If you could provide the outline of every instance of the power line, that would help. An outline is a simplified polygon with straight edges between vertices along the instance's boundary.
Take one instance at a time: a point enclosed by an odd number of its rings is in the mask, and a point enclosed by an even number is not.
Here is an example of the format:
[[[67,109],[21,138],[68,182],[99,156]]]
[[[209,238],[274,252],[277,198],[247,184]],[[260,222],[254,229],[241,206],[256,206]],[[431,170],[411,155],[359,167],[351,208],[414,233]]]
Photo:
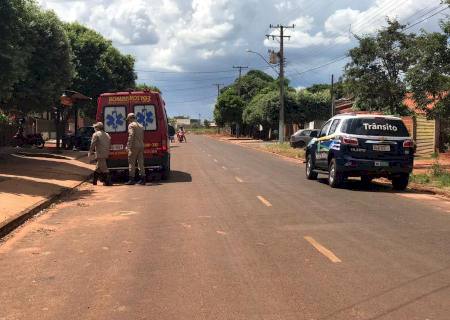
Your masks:
[[[406,28],[403,30],[407,30],[417,25],[418,24],[419,24],[436,15],[450,8],[447,7],[445,8],[444,8],[438,11],[427,17],[423,18],[423,19],[416,22],[411,25],[410,25]]]
[[[140,72],[150,73],[165,74],[205,74],[224,73],[231,73],[235,71],[231,70],[225,70],[205,71],[163,71],[151,70],[135,69],[135,71]]]
[[[144,80],[158,82],[204,82],[220,80],[229,79],[235,78],[233,76],[229,76],[227,77],[217,77],[213,78],[193,79],[175,79],[177,80],[171,79],[161,79],[143,78],[139,78],[139,80]]]
[[[174,104],[189,103],[202,101],[211,99],[215,99],[216,97],[216,95],[212,96],[206,97],[190,100],[178,101],[169,102],[171,101],[166,101],[167,105]]]
[[[316,70],[321,68],[348,58],[348,56],[346,55],[334,59],[321,65],[310,68],[305,70],[301,72],[298,72],[294,67],[294,71],[296,71],[296,75],[300,76],[301,75],[308,72]],[[424,21],[448,9],[448,7],[446,7],[436,12],[431,15],[424,18],[410,25],[406,28],[403,30],[407,30]],[[441,6],[439,6],[428,11],[424,14],[419,17],[419,19],[433,11],[434,11],[440,7]],[[425,9],[422,9],[417,12],[423,11]],[[411,17],[417,14],[413,14]],[[290,74],[288,75],[292,75],[294,74]]]

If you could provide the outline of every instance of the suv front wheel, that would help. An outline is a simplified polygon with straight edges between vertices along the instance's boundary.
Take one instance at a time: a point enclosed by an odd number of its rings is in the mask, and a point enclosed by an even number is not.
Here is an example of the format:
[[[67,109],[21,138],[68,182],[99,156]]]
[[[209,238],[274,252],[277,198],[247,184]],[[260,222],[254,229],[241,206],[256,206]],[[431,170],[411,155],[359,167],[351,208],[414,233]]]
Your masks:
[[[306,172],[306,178],[309,180],[316,180],[318,176],[318,173],[314,171],[314,164],[312,158],[313,157],[309,154],[307,155]]]
[[[336,161],[335,159],[331,159],[330,163],[329,164],[329,170],[328,181],[329,185],[333,188],[337,188],[341,186],[343,184],[344,180],[344,176],[342,172],[337,168]]]

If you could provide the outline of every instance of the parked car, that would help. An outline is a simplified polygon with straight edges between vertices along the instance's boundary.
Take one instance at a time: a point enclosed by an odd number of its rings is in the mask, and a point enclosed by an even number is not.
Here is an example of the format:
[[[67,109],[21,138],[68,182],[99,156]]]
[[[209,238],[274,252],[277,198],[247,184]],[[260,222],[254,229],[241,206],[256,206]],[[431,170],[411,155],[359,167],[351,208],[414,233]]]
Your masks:
[[[290,143],[291,147],[296,148],[302,148],[306,147],[311,140],[315,137],[317,137],[317,135],[320,130],[316,129],[301,129],[294,133],[290,138]]]
[[[88,150],[90,146],[92,136],[94,132],[94,128],[90,126],[91,127],[81,127],[78,129],[76,134],[73,133],[64,135],[62,139],[62,144],[63,148],[67,149],[71,149]]]
[[[331,187],[339,187],[347,177],[360,177],[364,183],[370,183],[373,178],[384,177],[391,180],[394,189],[403,190],[408,186],[409,176],[413,169],[413,159],[415,150],[414,143],[406,127],[400,118],[392,116],[385,116],[357,114],[344,114],[333,117],[325,123],[317,138],[312,140],[306,150],[306,178],[312,180],[317,179],[318,173],[328,173],[328,182]]]

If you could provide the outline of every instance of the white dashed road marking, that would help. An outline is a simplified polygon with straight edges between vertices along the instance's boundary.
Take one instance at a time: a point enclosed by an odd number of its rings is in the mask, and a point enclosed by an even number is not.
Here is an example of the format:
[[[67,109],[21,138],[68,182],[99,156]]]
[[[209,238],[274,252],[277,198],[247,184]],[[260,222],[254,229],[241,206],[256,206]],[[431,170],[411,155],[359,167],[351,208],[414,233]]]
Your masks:
[[[272,204],[267,200],[263,197],[259,195],[257,197],[262,203],[268,207],[272,207]]]
[[[310,243],[313,247],[325,256],[334,263],[338,263],[342,262],[333,252],[323,246],[310,236],[305,236],[304,239]]]

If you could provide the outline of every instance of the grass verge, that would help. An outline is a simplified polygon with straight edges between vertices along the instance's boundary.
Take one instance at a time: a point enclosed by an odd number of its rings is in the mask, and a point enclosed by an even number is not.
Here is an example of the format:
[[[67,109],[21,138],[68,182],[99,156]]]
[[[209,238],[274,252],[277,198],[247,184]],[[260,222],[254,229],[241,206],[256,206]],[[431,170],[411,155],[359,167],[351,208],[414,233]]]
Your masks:
[[[264,144],[260,147],[263,149],[270,152],[288,157],[296,159],[304,159],[305,153],[304,149],[292,148],[289,143],[272,143],[268,144]]]
[[[193,134],[202,135],[204,134],[211,135],[219,134],[217,128],[189,128],[188,131]]]
[[[424,173],[416,174],[412,174],[411,178],[411,182],[418,183],[416,184],[440,188],[445,188],[450,190],[450,171],[446,170],[440,165],[438,161],[436,161],[428,172]]]

